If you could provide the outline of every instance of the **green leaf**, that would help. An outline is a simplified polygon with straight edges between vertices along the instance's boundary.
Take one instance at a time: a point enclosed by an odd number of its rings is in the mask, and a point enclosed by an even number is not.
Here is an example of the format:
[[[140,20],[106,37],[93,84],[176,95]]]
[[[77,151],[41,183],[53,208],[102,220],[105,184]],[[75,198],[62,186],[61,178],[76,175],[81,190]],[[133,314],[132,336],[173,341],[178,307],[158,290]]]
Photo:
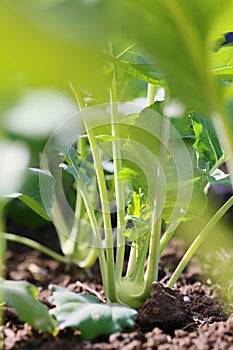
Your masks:
[[[56,307],[50,311],[56,318],[59,323],[59,328],[62,329],[69,327],[76,328],[81,331],[82,338],[87,340],[92,339],[100,335],[107,335],[121,331],[123,327],[128,327],[132,328],[134,325],[134,318],[137,313],[136,310],[116,304],[103,304],[98,301],[96,297],[89,295],[77,294],[53,285],[50,287],[54,293],[50,300]]]
[[[118,177],[121,181],[123,180],[128,182],[132,184],[133,188],[137,193],[141,187],[144,191],[146,191],[147,185],[146,179],[143,173],[139,167],[136,172],[136,170],[134,170],[136,167],[134,163],[134,169],[126,167],[125,167],[118,173]],[[126,162],[125,160],[124,164],[126,164]],[[129,162],[127,162],[128,166],[129,164]],[[130,165],[133,166],[133,164]]]
[[[106,60],[110,66],[109,70],[111,73],[111,64],[114,64],[117,72],[117,76],[118,80],[126,80],[136,78],[141,80],[145,82],[154,84],[158,86],[164,86],[164,82],[163,77],[161,73],[158,69],[156,65],[149,57],[144,55],[140,53],[138,49],[134,48],[128,51],[124,54],[119,57],[110,56],[106,54]]]
[[[167,161],[162,170],[164,178],[164,191],[161,197],[159,205],[162,217],[166,223],[175,225],[182,220],[186,220],[199,215],[206,209],[207,199],[203,191],[204,186],[209,182],[205,174],[202,170],[197,168],[197,159],[194,145],[196,139],[191,117],[185,115],[183,118],[175,119],[171,119],[170,128],[170,141],[168,147]],[[144,194],[144,203],[147,203],[148,207],[152,208],[156,184],[155,179],[156,175],[156,164],[159,160],[161,126],[163,117],[158,111],[157,104],[143,110],[138,117],[134,119],[134,125],[131,126],[128,138],[130,139],[125,144],[123,150],[123,155],[128,155],[125,159],[130,159],[130,154],[134,162],[127,161],[126,166],[118,176],[122,179],[131,182],[134,190],[138,192],[141,187]],[[134,223],[134,227],[128,228],[124,233],[128,238],[134,240],[141,236],[140,231],[145,234],[148,228],[148,221],[144,224]],[[151,188],[148,194],[148,185]],[[137,216],[133,212],[128,213]],[[147,221],[144,217],[140,218]]]
[[[176,225],[182,221],[184,222],[193,218],[196,218],[203,214],[207,206],[207,195],[204,193],[203,188],[207,181],[205,182],[206,176],[200,174],[189,181],[184,181],[178,184],[174,179],[167,182],[166,198],[163,209],[162,217],[166,224]],[[192,189],[192,195],[188,204],[185,200],[185,197],[183,196],[178,197],[178,191],[182,191],[183,188],[187,189]]]
[[[55,305],[62,305],[70,303],[76,303],[76,306],[85,304],[86,303],[99,303],[99,302],[96,296],[87,294],[79,294],[72,292],[71,292],[64,288],[53,284],[51,284],[50,286],[49,284],[49,288],[53,293],[53,294],[50,299],[50,302]]]
[[[38,291],[36,287],[29,283],[25,281],[10,281],[2,279],[0,280],[1,290],[1,297],[4,302],[9,306],[15,309],[20,320],[24,322],[28,322],[34,329],[40,330],[44,332],[50,332],[56,335],[56,322],[53,318],[49,313],[47,307],[38,300]]]
[[[142,192],[140,188],[138,193],[134,192],[133,191],[132,197],[129,203],[128,202],[127,214],[125,217],[125,221],[129,223],[131,223],[131,227],[125,229],[124,232],[124,236],[127,237],[128,241],[132,241],[130,242],[136,241],[141,238],[146,234],[149,232],[151,223],[150,224],[151,218],[151,208],[147,205],[145,205],[144,201],[146,197]]]
[[[211,71],[215,77],[219,80],[223,80],[233,82],[233,47],[231,46],[226,46],[221,48],[216,52],[211,55]]]
[[[150,228],[150,227],[149,223],[141,223],[137,222],[133,227],[127,228],[124,231],[124,236],[127,238],[128,242],[133,242],[137,241],[145,236],[145,234],[149,234]]]
[[[211,70],[207,56],[214,44],[209,40],[215,40],[225,32],[231,30],[233,21],[232,8],[233,5],[231,0],[224,0],[220,3],[219,0],[194,1],[180,0],[166,0],[162,1],[158,0],[147,0],[143,1],[137,0],[128,0],[130,1],[117,0],[118,20],[118,30],[122,30],[123,35],[128,32],[132,40],[140,44],[151,58],[157,63],[166,80],[171,96],[184,103],[186,107],[199,110],[207,115],[211,112],[215,97],[212,91],[216,91],[211,75]]]
[[[26,171],[24,181],[22,186],[19,192],[13,193],[7,196],[13,198],[17,198],[21,200],[33,210],[45,219],[49,221],[51,220],[50,216],[50,212],[54,201],[55,185],[54,178],[49,171],[42,170],[35,168],[28,168]]]
[[[83,184],[86,185],[91,183],[91,178],[85,173],[84,168],[86,166],[90,164],[87,161],[83,162],[82,161],[82,166],[81,168],[78,160],[78,156],[79,154],[76,149],[72,146],[68,151],[67,156],[67,161],[69,165],[63,164],[65,163],[60,164],[60,168],[61,167],[66,171],[72,175],[75,177],[73,178],[77,178],[82,181]],[[87,168],[90,169],[90,167]]]
[[[76,2],[72,1],[68,1],[48,7],[42,5],[37,1],[32,1],[22,0],[20,4],[13,1],[2,0],[0,4],[0,26],[1,60],[0,70],[1,82],[4,87],[4,93],[10,92],[20,86],[55,86],[68,89],[70,80],[75,83],[78,81],[81,86],[94,92],[99,98],[106,94],[105,91],[106,78],[101,74],[101,69],[105,61],[96,50],[85,45],[84,34],[90,32],[83,30],[85,25],[87,29],[87,20],[92,23],[89,27],[94,33],[98,31],[97,23],[95,29],[93,24],[99,21],[103,21],[105,12],[101,13],[100,8],[87,11],[88,6],[82,6],[83,1]],[[94,16],[96,20],[91,22]],[[101,33],[102,33],[101,25],[99,26]]]
[[[191,116],[187,115],[183,117],[171,120],[171,124],[176,130],[179,136],[181,137],[185,147],[189,154],[191,163],[188,165],[192,167],[192,177],[185,177],[180,182],[179,177],[179,172],[183,172],[185,175],[185,163],[181,165],[177,173],[175,165],[172,158],[168,159],[166,171],[166,198],[163,210],[163,218],[165,222],[169,222],[172,216],[172,212],[177,210],[177,215],[173,215],[173,218],[177,218],[179,221],[182,216],[182,211],[185,210],[182,220],[185,221],[200,216],[206,208],[207,204],[207,197],[203,190],[208,181],[205,172],[197,167],[197,153],[195,147],[196,137]],[[192,194],[188,204],[184,195],[180,195],[178,200],[178,193],[182,192],[185,187],[186,192],[188,189],[192,191]],[[176,139],[177,135],[173,131],[173,127],[171,129],[170,149],[173,149],[172,142]]]
[[[195,136],[192,124],[192,118],[187,115],[186,115],[181,118],[173,118],[171,119],[171,123],[176,129],[178,133],[182,138],[186,145],[187,147],[187,142],[190,142],[192,145],[195,141]]]
[[[215,165],[216,163],[223,155],[216,132],[212,123],[210,120],[200,115],[193,115],[192,118],[193,123],[193,127],[196,139],[194,146],[198,153],[198,166],[203,169],[205,169],[207,163],[210,163],[211,167]]]

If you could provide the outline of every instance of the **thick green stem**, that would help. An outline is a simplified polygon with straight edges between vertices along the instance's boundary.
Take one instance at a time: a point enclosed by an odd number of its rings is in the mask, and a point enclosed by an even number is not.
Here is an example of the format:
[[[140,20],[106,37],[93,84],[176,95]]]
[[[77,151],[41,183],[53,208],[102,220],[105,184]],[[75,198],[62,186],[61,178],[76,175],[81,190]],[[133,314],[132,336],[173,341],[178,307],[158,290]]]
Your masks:
[[[114,275],[114,255],[113,246],[112,227],[110,213],[110,209],[107,190],[106,185],[104,173],[102,166],[101,156],[100,155],[98,146],[95,135],[92,128],[88,128],[88,119],[87,121],[84,114],[84,122],[90,145],[92,153],[95,168],[99,190],[104,227],[105,235],[106,248],[107,264],[108,288],[107,298],[111,301],[117,301],[116,293],[116,289]]]
[[[93,130],[88,126],[88,120],[85,116],[85,104],[81,92],[78,87],[75,90],[71,84],[71,88],[75,95],[77,101],[83,114],[83,120],[87,134],[90,145],[97,177],[97,181],[99,189],[103,219],[105,234],[107,264],[106,261],[103,245],[102,247],[101,235],[99,231],[98,225],[95,214],[92,208],[88,203],[88,199],[85,193],[85,189],[80,190],[92,227],[93,231],[95,235],[97,247],[101,273],[106,296],[109,301],[117,301],[115,284],[114,277],[114,254],[113,250],[112,229],[108,196],[104,174],[102,167],[101,157],[99,153],[98,146]]]
[[[166,169],[167,150],[169,141],[170,128],[170,124],[169,119],[164,116],[163,118],[162,127],[161,141],[160,150],[160,159],[159,157],[160,165],[157,173],[155,194],[154,209],[152,215],[152,228],[150,242],[148,262],[148,265],[145,278],[146,278],[146,282],[145,287],[146,289],[150,288],[152,282],[158,279],[158,267],[160,256],[160,239],[161,235],[162,219],[160,209],[160,205],[163,201],[164,195],[162,190],[163,186],[161,169]]]
[[[145,259],[148,249],[150,239],[146,239],[146,243],[143,248],[142,252],[142,256],[137,262],[137,245],[136,241],[132,246],[130,252],[129,261],[128,263],[126,277],[130,277],[134,276],[135,279],[141,279],[142,271],[144,271],[144,265]],[[154,85],[149,83],[148,85],[147,94],[147,105],[148,107],[154,103],[154,97],[157,87]],[[150,250],[155,251],[155,247],[151,244],[150,246]],[[150,271],[152,270],[152,262],[151,264]],[[147,280],[148,276],[148,274],[146,278]],[[137,270],[136,268],[137,265]],[[153,275],[154,277],[154,272]]]
[[[106,264],[106,260],[103,247],[102,244],[101,235],[93,208],[89,204],[88,199],[85,193],[85,189],[80,189],[80,192],[82,196],[88,215],[96,241],[95,243],[97,247],[99,261],[102,279],[105,291],[106,291],[106,295],[108,295],[108,278]],[[91,246],[90,249],[92,249]]]
[[[133,272],[135,269],[136,262],[137,256],[137,245],[138,244],[134,243],[131,249],[130,253],[128,266],[127,271],[127,276],[130,276]],[[154,103],[154,97],[156,90],[156,86],[152,84],[148,83],[147,94],[147,105],[148,107]]]
[[[196,251],[212,229],[230,208],[233,204],[233,195],[216,213],[210,220],[200,233],[193,242],[185,254],[174,272],[171,277],[167,285],[168,287],[172,288],[181,274],[184,269]]]
[[[173,230],[171,231],[166,231],[162,237],[160,241],[160,256],[161,256],[168,243],[173,235],[175,231]]]
[[[71,232],[71,238],[76,238],[75,241],[76,241],[78,234],[79,223],[82,209],[82,197],[78,187],[78,180],[77,183],[77,190],[76,194],[75,211],[75,215],[73,224]],[[79,89],[74,89],[73,85],[70,83],[71,88],[73,92],[81,110],[85,108],[85,104],[80,92]],[[77,145],[77,151],[82,155],[84,151],[84,141],[82,137],[80,137],[78,142]]]
[[[120,122],[118,110],[117,97],[117,86],[115,74],[115,69],[114,67],[113,77],[110,91],[111,111],[111,123],[112,135],[114,139],[112,143],[113,161],[114,169],[114,175],[115,191],[117,210],[117,242],[116,265],[116,276],[119,281],[122,275],[124,259],[125,247],[125,238],[123,234],[123,230],[125,226],[125,205],[124,190],[122,182],[119,180],[118,175],[122,168],[122,160],[120,142],[120,137],[119,122]],[[112,46],[110,43],[110,50],[112,54]]]
[[[156,222],[154,219],[157,215],[157,211],[155,207],[153,213],[152,226],[152,230],[151,234],[149,252],[148,265],[145,278],[146,282],[145,287],[145,289],[150,288],[152,282],[157,280],[158,278],[158,267],[160,255],[159,245],[161,232],[161,228],[162,222],[161,218],[157,218]]]

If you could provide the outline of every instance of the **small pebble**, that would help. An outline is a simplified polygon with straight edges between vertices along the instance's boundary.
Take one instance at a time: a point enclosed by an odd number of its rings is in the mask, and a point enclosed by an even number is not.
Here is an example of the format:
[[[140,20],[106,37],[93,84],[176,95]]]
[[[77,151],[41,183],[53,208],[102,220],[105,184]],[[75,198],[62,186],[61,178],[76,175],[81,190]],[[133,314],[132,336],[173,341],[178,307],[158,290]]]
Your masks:
[[[186,295],[183,297],[183,301],[186,302],[190,302],[192,300],[187,296]]]

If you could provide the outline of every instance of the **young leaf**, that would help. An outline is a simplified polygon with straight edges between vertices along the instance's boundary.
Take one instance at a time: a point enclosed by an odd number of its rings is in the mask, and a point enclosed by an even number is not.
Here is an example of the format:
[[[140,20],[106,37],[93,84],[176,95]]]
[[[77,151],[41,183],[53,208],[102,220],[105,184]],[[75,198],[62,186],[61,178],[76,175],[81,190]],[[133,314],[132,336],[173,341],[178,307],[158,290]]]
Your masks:
[[[147,182],[144,174],[139,167],[137,170],[136,172],[136,170],[125,167],[119,172],[118,176],[119,180],[127,181],[127,182],[131,183],[135,191],[138,192],[140,188],[144,190],[146,190],[147,186]],[[129,165],[129,162],[126,163]],[[126,162],[125,160],[124,165]],[[134,168],[136,168],[135,165]]]
[[[82,338],[87,340],[92,339],[100,335],[107,335],[121,331],[122,327],[128,327],[132,328],[134,325],[134,318],[137,313],[136,310],[116,304],[103,304],[98,301],[98,299],[91,295],[77,294],[53,285],[50,287],[54,293],[50,300],[56,307],[50,311],[56,318],[59,323],[59,328],[63,329],[67,327],[78,328],[81,332]]]
[[[34,211],[45,219],[50,221],[50,211],[53,205],[55,189],[55,185],[54,178],[49,171],[42,170],[34,168],[28,168],[26,171],[24,181],[22,186],[19,192],[12,193],[7,197],[14,198],[18,198],[30,207]]]
[[[222,152],[216,132],[213,125],[211,121],[204,117],[200,115],[193,115],[192,118],[193,123],[193,127],[195,134],[196,140],[194,146],[198,153],[198,165],[201,169],[205,169],[208,162],[212,168],[215,164],[222,156]]]
[[[133,192],[132,197],[129,203],[128,202],[127,214],[125,217],[125,221],[131,224],[129,228],[128,226],[124,231],[124,236],[127,237],[127,240],[132,242],[137,240],[141,238],[147,233],[148,233],[150,228],[151,214],[151,209],[148,204],[147,206],[144,202],[145,198],[146,198],[140,188],[138,194],[137,192]]]
[[[38,300],[38,291],[36,287],[29,283],[25,281],[11,281],[3,279],[0,280],[1,292],[1,303],[3,300],[6,304],[15,309],[20,320],[24,322],[28,322],[34,329],[40,330],[44,332],[50,332],[56,335],[56,322],[53,318],[49,313],[47,307]]]

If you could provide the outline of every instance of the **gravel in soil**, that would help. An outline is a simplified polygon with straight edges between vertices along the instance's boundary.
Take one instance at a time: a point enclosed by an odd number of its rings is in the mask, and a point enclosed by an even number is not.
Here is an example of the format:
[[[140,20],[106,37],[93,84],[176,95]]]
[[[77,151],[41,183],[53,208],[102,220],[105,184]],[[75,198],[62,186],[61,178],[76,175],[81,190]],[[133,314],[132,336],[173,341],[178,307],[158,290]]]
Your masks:
[[[222,306],[216,298],[215,287],[209,287],[199,281],[201,272],[195,265],[190,265],[183,273],[174,290],[169,289],[164,287],[163,283],[166,279],[168,266],[172,269],[180,258],[181,254],[177,248],[177,244],[173,243],[165,252],[161,260],[160,273],[161,283],[153,283],[150,296],[138,313],[134,329],[114,334],[108,337],[100,337],[91,341],[82,341],[79,332],[70,329],[62,331],[55,337],[32,330],[28,324],[19,321],[15,311],[5,306],[5,323],[3,327],[5,350],[17,349],[58,350],[95,350],[99,349],[108,350],[136,350],[143,349],[150,350],[155,349],[162,350],[177,349],[206,350],[213,349],[220,350],[229,349],[233,350],[233,319],[224,311]],[[40,287],[39,299],[50,307],[48,300],[50,293],[47,286],[51,283],[60,285],[72,291],[84,293],[93,293],[103,300],[104,296],[97,264],[91,270],[84,272],[72,266],[61,264],[39,253],[12,243],[8,248],[7,261],[7,278],[15,280],[25,279]]]

